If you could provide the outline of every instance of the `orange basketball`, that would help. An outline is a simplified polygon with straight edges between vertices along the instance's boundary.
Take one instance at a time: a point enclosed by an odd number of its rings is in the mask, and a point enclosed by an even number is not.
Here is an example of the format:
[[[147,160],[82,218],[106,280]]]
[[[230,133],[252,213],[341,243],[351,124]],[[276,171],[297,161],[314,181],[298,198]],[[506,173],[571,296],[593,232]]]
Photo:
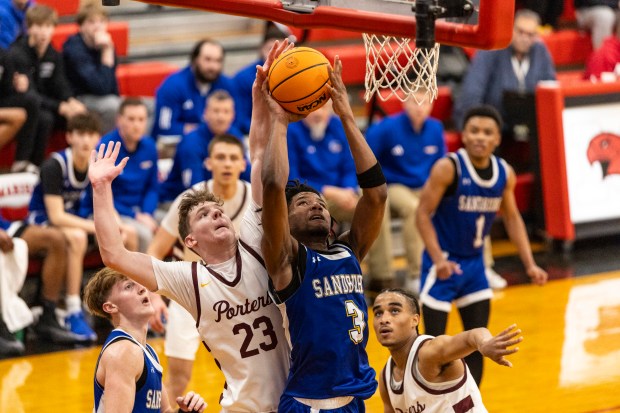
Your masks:
[[[299,114],[307,114],[323,106],[331,98],[326,86],[329,82],[328,68],[330,64],[326,57],[317,50],[306,47],[296,47],[282,54],[271,66],[268,76],[268,86],[272,97],[287,111]]]

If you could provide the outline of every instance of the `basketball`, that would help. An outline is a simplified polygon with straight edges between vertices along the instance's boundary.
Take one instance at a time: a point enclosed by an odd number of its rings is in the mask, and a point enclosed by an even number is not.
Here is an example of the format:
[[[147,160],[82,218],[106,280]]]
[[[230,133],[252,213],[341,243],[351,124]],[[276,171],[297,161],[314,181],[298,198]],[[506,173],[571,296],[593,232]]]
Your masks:
[[[268,74],[268,86],[272,97],[286,110],[293,113],[305,115],[323,106],[331,98],[327,89],[329,81],[328,68],[330,64],[326,57],[317,50],[306,47],[296,47],[282,54],[272,65]]]

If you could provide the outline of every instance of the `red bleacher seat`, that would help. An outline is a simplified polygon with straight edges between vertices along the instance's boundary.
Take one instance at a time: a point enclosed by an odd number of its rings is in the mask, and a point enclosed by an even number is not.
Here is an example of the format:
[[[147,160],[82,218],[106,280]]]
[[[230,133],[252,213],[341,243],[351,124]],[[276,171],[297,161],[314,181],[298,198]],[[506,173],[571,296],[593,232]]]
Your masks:
[[[127,56],[129,41],[129,26],[127,22],[108,22],[108,30],[114,42],[116,54],[119,56]],[[59,24],[56,28],[52,38],[52,44],[57,50],[61,51],[64,43],[68,37],[78,32],[78,25],[74,23]]]
[[[525,213],[531,210],[533,201],[534,179],[535,181],[534,174],[530,173],[523,173],[517,175],[516,180],[515,191],[514,191],[516,203],[518,208],[521,213]]]
[[[590,81],[585,79],[584,78],[584,70],[571,70],[565,71],[557,72],[557,79],[560,83],[565,84],[569,84],[577,82]]]
[[[562,3],[564,3],[563,10],[562,14],[559,19],[561,23],[574,23],[576,20],[574,4],[574,0],[566,0]]]
[[[163,62],[140,62],[136,63],[122,64],[117,67],[117,77],[121,96],[154,96],[156,90],[166,77],[180,68],[172,64]]]
[[[584,65],[587,59],[592,52],[592,44],[590,34],[575,30],[560,30],[541,36],[542,40],[546,45],[556,66]]]
[[[343,45],[324,47],[317,47],[317,50],[323,53],[330,62],[333,62],[336,55],[338,55],[342,63],[343,67],[342,78],[345,85],[356,84],[364,84],[366,65],[366,54],[364,44],[359,45]]]
[[[51,7],[55,9],[59,16],[73,15],[77,13],[80,5],[80,0],[37,0],[37,3],[46,5]]]

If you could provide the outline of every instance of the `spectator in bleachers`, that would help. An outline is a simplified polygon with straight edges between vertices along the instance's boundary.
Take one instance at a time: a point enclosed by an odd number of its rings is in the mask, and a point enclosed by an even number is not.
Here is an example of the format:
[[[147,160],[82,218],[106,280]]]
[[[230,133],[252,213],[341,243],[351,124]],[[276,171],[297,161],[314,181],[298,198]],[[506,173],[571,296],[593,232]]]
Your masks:
[[[26,171],[30,165],[30,159],[36,145],[36,129],[38,121],[40,102],[40,98],[31,93],[26,93],[30,84],[27,76],[15,73],[13,62],[8,52],[0,48],[0,109],[4,114],[5,118],[0,126],[0,148],[14,138],[16,142],[16,151],[13,164],[11,168],[12,172],[19,172]],[[27,117],[13,134],[14,130],[20,122],[24,111]]]
[[[83,263],[89,244],[94,245],[94,221],[79,216],[80,205],[89,183],[87,174],[90,155],[100,138],[100,121],[96,115],[89,113],[73,116],[67,123],[67,141],[69,148],[54,153],[41,165],[40,182],[35,188],[30,203],[28,220],[30,224],[49,226],[60,229],[66,238],[68,247],[67,264],[66,297],[67,313],[65,324],[71,331],[87,340],[95,341],[98,337],[85,320],[80,296],[83,274]],[[132,249],[136,249],[135,232],[122,226],[124,238],[134,239]]]
[[[27,118],[27,114],[24,108],[16,107],[4,107],[2,100],[0,98],[0,150],[12,140],[22,127]],[[11,67],[9,67],[10,62],[6,53],[3,49],[0,49],[0,96],[5,97],[15,93],[13,87],[13,72]]]
[[[8,49],[11,44],[20,36],[27,32],[25,18],[27,10],[34,4],[34,0],[0,0],[0,49]]]
[[[50,44],[57,21],[57,13],[51,8],[44,5],[36,5],[28,9],[26,16],[28,34],[19,38],[10,48],[10,56],[14,63],[16,72],[28,76],[29,93],[35,94],[41,102],[37,126],[35,133],[35,140],[29,160],[31,164],[38,166],[43,162],[49,139],[55,128],[64,127],[66,120],[79,113],[87,111],[84,105],[72,96],[69,84],[65,76],[63,60],[61,54]]]
[[[431,168],[435,161],[444,156],[447,150],[445,142],[443,124],[438,120],[430,117],[432,103],[425,99],[426,90],[416,91],[416,98],[411,97],[403,103],[403,111],[370,126],[367,132],[367,141],[382,167],[388,186],[388,197],[389,209],[403,219],[402,231],[407,263],[407,277],[406,288],[415,293],[419,293],[420,266],[424,245],[415,223],[415,216],[419,203],[420,192],[430,173]],[[384,221],[390,230],[390,213]]]
[[[66,73],[75,95],[90,110],[99,114],[103,123],[103,134],[115,128],[116,115],[121,101],[116,76],[117,59],[114,44],[111,36],[107,31],[108,15],[104,8],[99,3],[88,3],[79,9],[77,16],[77,22],[79,26],[79,32],[67,39],[63,46]]]
[[[218,90],[209,95],[203,117],[203,121],[198,128],[183,137],[177,146],[172,167],[167,178],[160,186],[160,202],[164,203],[173,201],[180,193],[198,183],[211,178],[211,173],[205,168],[204,161],[208,156],[208,150],[211,140],[216,136],[224,134],[232,135],[241,141],[242,133],[232,124],[235,117],[235,104],[231,95],[226,90]],[[249,181],[250,173],[249,167],[242,173],[241,178]]]
[[[41,283],[40,302],[43,308],[43,312],[34,326],[35,331],[40,339],[47,340],[60,344],[73,344],[88,341],[85,337],[71,331],[66,327],[61,326],[57,317],[56,310],[62,289],[65,283],[66,275],[67,241],[62,232],[58,228],[32,225],[19,221],[10,222],[0,217],[0,236],[6,240],[6,237],[20,238],[25,241],[28,247],[28,253],[30,257],[43,258],[41,273]]]
[[[562,15],[564,8],[564,0],[517,0],[517,7],[522,8],[529,9],[537,13],[541,19],[541,24],[547,28],[557,28],[558,18]]]
[[[231,79],[222,73],[224,58],[224,50],[221,44],[212,39],[205,39],[198,42],[192,50],[188,66],[168,76],[157,90],[155,98],[156,102],[155,116],[153,124],[152,136],[159,141],[162,137],[167,142],[177,143],[182,136],[190,132],[200,125],[209,96],[216,90],[226,90],[236,102],[236,89]]]
[[[243,134],[247,135],[249,131],[252,109],[252,86],[256,76],[256,65],[263,65],[269,51],[276,40],[280,40],[287,36],[276,23],[267,22],[264,37],[259,49],[259,58],[241,69],[237,73],[232,80],[237,88],[237,93],[238,97],[236,111],[236,124]]]
[[[350,223],[361,195],[358,186],[356,171],[354,162],[341,120],[333,112],[331,100],[326,105],[310,114],[303,120],[289,124],[287,134],[288,155],[290,168],[289,173],[289,180],[298,180],[320,191],[326,200],[329,213],[338,223]],[[394,286],[394,275],[391,270],[392,253],[391,242],[391,232],[384,213],[384,224],[375,242],[368,255],[368,290],[375,292]],[[341,233],[343,228],[339,227],[336,231]]]
[[[620,23],[619,0],[574,0],[575,12],[577,23],[579,27],[590,31],[591,33],[593,47],[594,51],[600,47],[605,39],[614,33],[616,28]]]
[[[616,79],[620,78],[620,26],[618,26],[616,34],[605,39],[602,45],[589,56],[586,65],[586,69],[584,77],[587,79],[596,79],[600,78],[602,73],[610,72],[614,74]]]
[[[488,104],[499,110],[504,117],[506,115],[502,105],[504,92],[509,91],[533,93],[539,81],[556,79],[555,67],[549,52],[544,44],[538,40],[538,32],[540,24],[540,20],[537,14],[527,9],[521,9],[516,12],[513,30],[513,38],[510,46],[502,50],[478,51],[475,55],[464,79],[460,93],[455,102],[453,117],[458,129],[462,128],[463,116],[469,108],[482,104]]]
[[[134,228],[138,236],[138,251],[145,252],[153,237],[158,225],[154,217],[154,213],[158,204],[158,171],[157,167],[158,155],[154,140],[146,134],[146,128],[148,112],[147,107],[142,100],[134,98],[126,98],[121,103],[117,119],[117,128],[103,136],[97,148],[110,142],[121,142],[119,159],[129,156],[129,160],[122,174],[114,180],[113,186],[114,194],[114,206],[122,222]],[[80,216],[92,216],[92,197],[89,190],[88,200],[81,209]]]
[[[238,139],[229,135],[218,135],[209,144],[209,155],[205,162],[214,176],[207,181],[200,182],[178,196],[171,205],[161,223],[147,252],[158,259],[164,259],[172,249],[175,260],[196,261],[202,259],[184,245],[178,231],[179,217],[178,209],[184,195],[193,191],[206,188],[223,202],[223,211],[231,220],[237,233],[245,211],[251,203],[251,190],[250,183],[240,179],[240,175],[247,167],[244,157],[245,148]],[[169,374],[166,379],[166,386],[173,399],[184,393],[191,376],[196,353],[200,341],[199,334],[195,327],[195,322],[191,315],[178,303],[171,300],[168,307],[165,329],[165,353],[167,357]],[[160,295],[153,293],[150,297],[156,312],[150,323],[151,328],[159,327],[159,332],[163,332],[162,317],[165,306]]]

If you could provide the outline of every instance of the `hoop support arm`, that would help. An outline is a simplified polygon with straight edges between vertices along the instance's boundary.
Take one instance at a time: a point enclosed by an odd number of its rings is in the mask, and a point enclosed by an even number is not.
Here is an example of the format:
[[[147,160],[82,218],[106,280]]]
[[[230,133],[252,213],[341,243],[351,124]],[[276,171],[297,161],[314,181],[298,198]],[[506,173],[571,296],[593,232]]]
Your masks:
[[[310,13],[300,13],[284,9],[281,0],[137,0],[145,3],[196,9],[274,21],[300,28],[338,28],[346,30],[415,38],[416,29],[415,18],[409,16],[372,12],[320,5]],[[447,22],[440,20],[436,21],[435,37],[437,42],[443,44],[473,47],[481,49],[494,49],[506,47],[510,42],[512,35],[512,25],[514,13],[514,0],[488,0],[481,2],[478,25]]]

